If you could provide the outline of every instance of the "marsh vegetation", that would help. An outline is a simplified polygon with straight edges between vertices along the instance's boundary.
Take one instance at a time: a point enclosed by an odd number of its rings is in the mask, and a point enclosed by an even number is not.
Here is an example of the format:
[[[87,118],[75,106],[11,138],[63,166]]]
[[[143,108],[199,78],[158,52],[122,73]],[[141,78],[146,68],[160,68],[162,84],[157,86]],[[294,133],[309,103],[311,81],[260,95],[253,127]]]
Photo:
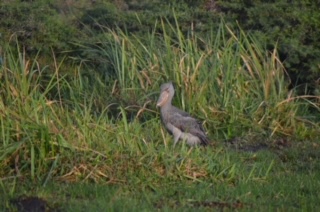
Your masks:
[[[79,52],[63,57],[53,51],[44,59],[41,51],[32,55],[17,42],[13,46],[11,41],[2,46],[3,62],[0,69],[0,142],[0,180],[1,210],[21,209],[23,204],[40,204],[41,210],[54,211],[78,211],[125,210],[129,208],[134,211],[148,210],[181,211],[206,210],[301,210],[310,211],[319,208],[320,146],[320,97],[291,87],[290,77],[279,56],[276,45],[272,51],[254,36],[238,27],[231,27],[223,21],[203,36],[191,30],[187,33],[182,30],[173,10],[173,21],[164,18],[154,22],[154,26],[142,36],[138,33],[130,33],[120,28],[98,26],[100,31],[94,43],[82,42],[73,43]],[[155,106],[161,83],[174,80],[176,89],[174,104],[202,120],[212,143],[208,146],[191,148],[182,143],[173,148],[173,139],[161,126],[159,112]]]

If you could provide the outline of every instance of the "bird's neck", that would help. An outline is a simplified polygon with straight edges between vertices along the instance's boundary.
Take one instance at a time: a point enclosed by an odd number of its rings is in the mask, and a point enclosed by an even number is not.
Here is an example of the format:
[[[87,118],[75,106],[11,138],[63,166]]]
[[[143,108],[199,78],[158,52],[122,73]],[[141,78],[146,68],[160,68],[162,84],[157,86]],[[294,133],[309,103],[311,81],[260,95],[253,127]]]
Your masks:
[[[167,114],[170,113],[173,106],[172,107],[171,101],[170,99],[167,103],[162,106],[160,110],[161,110],[161,114],[164,116],[165,116],[169,115]]]

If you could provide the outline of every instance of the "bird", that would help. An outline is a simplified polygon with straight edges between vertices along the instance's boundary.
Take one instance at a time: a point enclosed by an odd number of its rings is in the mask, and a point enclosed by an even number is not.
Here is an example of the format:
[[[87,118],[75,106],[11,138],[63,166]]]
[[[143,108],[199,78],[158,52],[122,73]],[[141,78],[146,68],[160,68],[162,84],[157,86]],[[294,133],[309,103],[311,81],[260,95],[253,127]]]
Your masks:
[[[180,140],[184,141],[190,146],[196,146],[201,145],[205,146],[209,144],[209,140],[204,130],[201,122],[195,118],[194,118],[188,113],[172,105],[172,101],[175,91],[172,82],[168,82],[161,85],[160,90],[160,95],[155,106],[160,107],[160,114],[162,123],[168,132],[173,135],[174,139],[174,147],[178,142]]]

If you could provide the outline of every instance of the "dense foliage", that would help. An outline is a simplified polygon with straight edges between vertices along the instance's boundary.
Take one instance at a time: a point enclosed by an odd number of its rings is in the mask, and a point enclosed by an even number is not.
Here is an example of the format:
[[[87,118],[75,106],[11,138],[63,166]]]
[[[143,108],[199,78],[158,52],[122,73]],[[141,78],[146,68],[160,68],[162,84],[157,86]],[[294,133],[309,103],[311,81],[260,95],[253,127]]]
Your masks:
[[[72,56],[79,56],[84,60],[91,60],[98,55],[83,54],[82,49],[73,43],[86,43],[86,45],[92,45],[96,43],[97,38],[109,28],[115,28],[119,27],[129,32],[134,32],[144,36],[150,29],[162,31],[160,24],[155,28],[155,22],[164,18],[173,23],[177,20],[183,33],[193,33],[204,34],[209,32],[212,27],[217,28],[221,17],[231,26],[237,27],[238,23],[242,29],[251,33],[271,50],[276,46],[279,50],[280,58],[284,63],[293,81],[293,85],[308,83],[309,88],[314,91],[319,85],[319,64],[318,59],[320,55],[320,16],[316,1],[250,1],[228,0],[221,1],[209,0],[195,1],[181,0],[172,1],[148,0],[134,1],[130,0],[98,1],[54,1],[50,0],[32,1],[4,1],[0,5],[0,28],[2,36],[2,43],[18,39],[28,52],[35,54],[40,50],[44,53],[49,53],[53,50],[56,54],[67,53]],[[99,66],[96,61],[92,61],[93,66]]]
[[[308,82],[313,86],[317,86],[316,81],[319,80],[320,70],[319,62],[320,52],[320,37],[318,36],[320,32],[320,15],[318,2],[314,1],[289,1],[285,0],[277,1],[246,1],[224,0],[219,4],[222,14],[230,22],[237,20],[242,28],[252,32],[260,41],[264,42],[271,50],[275,45],[278,48],[281,59],[289,72],[294,83],[300,84]]]
[[[58,54],[69,49],[70,43],[68,43],[76,38],[76,27],[69,27],[71,20],[65,17],[56,9],[52,3],[56,1],[47,0],[49,1],[2,1],[0,8],[0,29],[2,33],[1,41],[2,45],[8,42],[15,43],[17,39],[20,44],[24,46],[27,53],[31,56],[37,54],[40,50],[44,58],[51,52],[51,48],[56,54]]]
[[[223,1],[205,0],[199,1],[141,0],[137,1],[117,0],[41,0],[35,1],[2,0],[0,7],[0,29],[2,33],[0,55],[0,185],[0,211],[22,211],[21,205],[13,198],[35,195],[51,202],[47,209],[61,211],[123,211],[129,208],[133,211],[156,210],[172,211],[207,210],[289,210],[315,211],[319,208],[320,132],[320,96],[296,93],[297,87],[288,90],[290,82],[284,63],[292,75],[311,83],[317,79],[317,62],[305,64],[303,59],[312,61],[308,54],[317,55],[316,36],[312,41],[300,31],[286,27],[294,23],[305,33],[317,32],[317,20],[307,22],[313,12],[294,19],[306,18],[305,22],[292,21],[298,5],[287,11],[285,1],[256,4],[245,1]],[[183,141],[173,148],[172,138],[162,127],[158,110],[155,106],[161,84],[170,80],[175,82],[175,93],[173,104],[202,120],[211,143],[206,148],[188,147]],[[283,19],[276,21],[269,12],[282,11]],[[278,28],[277,23],[281,23],[285,37],[279,36],[283,32]],[[308,5],[300,4],[301,8],[313,9]],[[39,211],[29,209],[23,211]]]

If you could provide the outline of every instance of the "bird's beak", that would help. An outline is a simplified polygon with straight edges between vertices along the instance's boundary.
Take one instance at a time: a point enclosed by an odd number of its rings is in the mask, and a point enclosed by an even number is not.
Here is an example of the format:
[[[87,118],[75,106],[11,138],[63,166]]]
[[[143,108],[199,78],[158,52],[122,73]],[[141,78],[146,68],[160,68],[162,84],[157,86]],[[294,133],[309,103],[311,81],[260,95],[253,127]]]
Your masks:
[[[169,92],[165,90],[165,91],[162,92],[157,102],[156,106],[159,107],[163,106],[166,102],[169,96]]]

